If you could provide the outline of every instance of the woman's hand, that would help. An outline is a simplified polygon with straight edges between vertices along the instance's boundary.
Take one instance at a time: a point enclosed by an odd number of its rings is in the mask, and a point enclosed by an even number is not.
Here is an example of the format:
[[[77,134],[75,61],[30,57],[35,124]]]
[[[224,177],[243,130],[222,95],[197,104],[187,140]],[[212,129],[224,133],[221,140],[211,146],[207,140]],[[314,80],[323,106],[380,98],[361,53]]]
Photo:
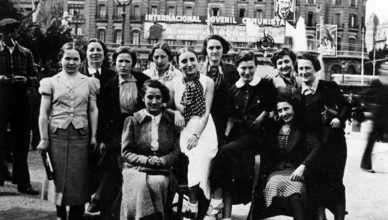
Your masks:
[[[334,128],[341,128],[341,123],[339,119],[337,118],[333,118],[331,122],[330,123],[331,127]]]
[[[175,125],[178,129],[182,129],[185,125],[185,120],[183,116],[180,111],[175,111],[174,113],[174,117]]]
[[[90,144],[90,145],[93,150],[93,151],[97,151],[98,149],[97,150],[98,145],[97,142],[96,137],[91,137]]]
[[[106,144],[102,142],[99,144],[99,145],[98,149],[100,154],[103,154],[105,152],[106,148]]]
[[[41,139],[41,140],[38,146],[37,147],[38,152],[41,154],[47,151],[48,149],[49,143],[48,139]]]
[[[188,139],[188,144],[187,149],[190,150],[197,146],[199,138],[199,137],[195,135],[191,135],[193,136]]]
[[[160,166],[161,164],[161,159],[159,157],[155,156],[152,156],[148,158],[148,161],[149,165],[154,166]]]
[[[303,164],[299,166],[292,174],[290,178],[293,181],[297,181],[301,182],[303,180],[303,176],[305,169],[305,164],[304,166]]]

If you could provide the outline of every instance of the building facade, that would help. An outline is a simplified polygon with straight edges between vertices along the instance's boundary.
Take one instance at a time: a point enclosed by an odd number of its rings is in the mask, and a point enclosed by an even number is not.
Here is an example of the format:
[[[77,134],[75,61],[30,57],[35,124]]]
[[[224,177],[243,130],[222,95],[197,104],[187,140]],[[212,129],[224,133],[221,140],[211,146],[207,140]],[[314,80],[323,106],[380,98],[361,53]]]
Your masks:
[[[248,48],[254,50],[259,60],[266,64],[270,63],[271,51],[264,51],[257,43],[260,39],[262,34],[266,35],[265,31],[258,33],[255,40],[246,36],[251,29],[249,25],[253,23],[276,28],[268,30],[272,35],[274,46],[270,49],[274,49],[285,46],[292,48],[293,41],[284,34],[284,23],[279,23],[275,18],[278,4],[276,0],[133,0],[130,6],[125,7],[124,38],[125,45],[129,45],[138,49],[141,69],[148,67],[149,63],[146,58],[149,50],[157,41],[166,40],[174,49],[184,46],[193,46],[199,53],[206,35],[207,17],[223,17],[223,22],[213,21],[213,27],[229,39],[234,49],[230,53],[234,53],[239,49]],[[323,56],[325,67],[325,79],[331,79],[331,74],[340,73],[359,74],[361,70],[361,58],[363,46],[363,29],[365,21],[365,8],[366,0],[290,0],[292,12],[296,20],[301,16],[305,19],[307,46],[307,50],[316,51],[319,45],[317,35],[323,31],[317,30],[317,24],[336,25],[336,34],[332,36],[336,53],[332,55]],[[124,8],[119,6],[116,0],[65,0],[65,8],[71,16],[69,24],[77,38],[85,40],[94,37],[103,41],[112,49],[120,45],[122,39],[123,23],[122,13]],[[164,36],[167,32],[171,33],[168,38]],[[283,27],[282,31],[278,31],[279,27]],[[150,34],[151,26],[154,31]],[[365,53],[365,59],[369,59]],[[181,20],[185,17],[186,21]]]

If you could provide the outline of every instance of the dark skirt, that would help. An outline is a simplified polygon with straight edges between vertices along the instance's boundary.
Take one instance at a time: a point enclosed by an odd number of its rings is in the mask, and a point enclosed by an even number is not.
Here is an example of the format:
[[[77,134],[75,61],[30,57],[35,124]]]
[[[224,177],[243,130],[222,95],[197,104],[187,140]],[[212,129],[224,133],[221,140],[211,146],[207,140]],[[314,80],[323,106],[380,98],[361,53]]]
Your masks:
[[[53,166],[54,171],[55,197],[55,204],[59,206],[64,205],[84,205],[89,199],[89,180],[88,176],[89,170],[89,128],[85,127],[80,129],[75,129],[71,123],[67,129],[62,129],[51,126],[49,128],[49,136],[50,144],[49,151]]]
[[[251,199],[251,194],[253,185],[255,154],[254,148],[260,143],[256,138],[249,136],[245,136],[237,140],[229,143],[221,147],[213,160],[213,164],[210,176],[211,191],[213,192],[220,187],[223,191],[231,193],[233,204],[249,203]]]
[[[339,130],[331,130],[326,143],[324,143],[324,150],[322,158],[314,171],[310,173],[310,180],[307,182],[309,190],[309,195],[318,206],[323,206],[329,208],[329,207],[346,203],[345,194],[345,187],[343,183],[343,179],[347,156],[347,148],[343,130],[337,129]]]

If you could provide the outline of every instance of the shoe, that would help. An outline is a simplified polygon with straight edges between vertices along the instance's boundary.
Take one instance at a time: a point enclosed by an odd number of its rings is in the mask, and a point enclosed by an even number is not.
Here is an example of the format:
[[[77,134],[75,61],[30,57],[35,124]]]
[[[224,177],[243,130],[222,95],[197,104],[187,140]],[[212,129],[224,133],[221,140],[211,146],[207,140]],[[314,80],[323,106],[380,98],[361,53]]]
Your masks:
[[[371,173],[375,173],[376,172],[372,169],[366,169],[362,168],[362,172],[363,171]]]
[[[197,213],[193,212],[190,212],[192,211],[188,209],[183,215],[183,220],[195,220],[197,216]]]
[[[18,192],[23,193],[21,194],[34,195],[39,195],[39,191],[32,189],[32,187],[30,186],[18,186],[17,188]]]
[[[221,203],[216,207],[214,207],[210,204],[206,213],[206,215],[204,219],[205,220],[215,220],[217,215],[221,214],[224,207],[224,205],[225,204]]]
[[[89,204],[88,209],[87,207],[87,212],[91,213],[95,213],[100,211],[100,207],[99,202],[97,199],[92,199],[92,200]]]

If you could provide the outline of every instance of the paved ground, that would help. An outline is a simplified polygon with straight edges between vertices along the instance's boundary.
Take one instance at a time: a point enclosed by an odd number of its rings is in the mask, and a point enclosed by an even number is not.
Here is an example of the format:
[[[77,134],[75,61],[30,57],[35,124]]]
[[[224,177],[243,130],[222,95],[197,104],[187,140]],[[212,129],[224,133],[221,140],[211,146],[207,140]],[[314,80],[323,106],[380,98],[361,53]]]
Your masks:
[[[366,122],[362,126],[361,132],[352,132],[347,136],[348,150],[348,156],[347,165],[345,173],[345,181],[347,196],[347,210],[349,213],[346,219],[355,220],[383,220],[388,219],[388,143],[377,143],[373,153],[373,166],[377,173],[373,174],[364,172],[359,169],[360,158],[364,147],[367,133],[370,127],[370,123]],[[7,182],[5,186],[0,188],[0,220],[10,220],[55,219],[55,206],[51,203],[45,200],[40,199],[40,196],[23,196],[16,191],[15,186]],[[41,189],[41,183],[45,174],[41,162],[40,158],[36,152],[31,151],[29,155],[30,172],[33,186],[37,189]],[[249,209],[249,204],[246,206],[234,206],[233,211],[235,220],[245,219]],[[292,218],[281,216],[270,218],[276,220],[287,220]],[[328,213],[328,220],[333,220],[332,214]]]

